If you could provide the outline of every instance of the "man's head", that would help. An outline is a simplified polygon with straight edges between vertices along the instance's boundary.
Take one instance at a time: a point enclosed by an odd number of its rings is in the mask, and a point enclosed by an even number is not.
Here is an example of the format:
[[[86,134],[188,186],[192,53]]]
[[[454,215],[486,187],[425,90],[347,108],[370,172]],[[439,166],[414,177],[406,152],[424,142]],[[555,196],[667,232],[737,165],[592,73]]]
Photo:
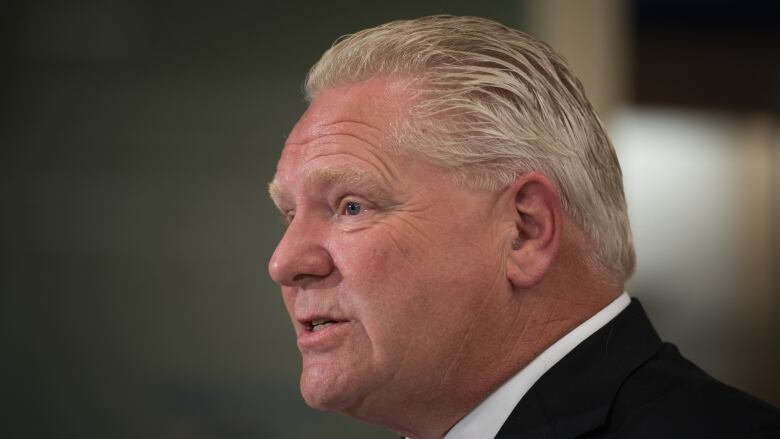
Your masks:
[[[634,254],[622,186],[622,174],[613,148],[581,85],[564,60],[545,44],[521,32],[482,18],[433,16],[414,20],[398,21],[362,31],[343,39],[330,49],[310,71],[306,84],[307,98],[314,99],[322,90],[375,77],[394,76],[409,81],[408,87],[416,91],[417,99],[393,134],[397,145],[450,169],[459,180],[475,187],[496,190],[507,186],[522,171],[539,170],[549,177],[560,190],[566,211],[591,237],[603,265],[625,280],[633,272]]]
[[[493,22],[477,18],[433,17],[392,23],[352,35],[333,46],[311,70],[306,87],[311,105],[289,136],[270,189],[272,197],[290,224],[268,267],[273,278],[282,288],[285,303],[293,320],[303,360],[301,387],[306,402],[317,408],[342,411],[402,432],[438,436],[491,391],[562,335],[613,298],[633,268],[633,254],[618,163],[603,128],[565,62],[542,43]]]

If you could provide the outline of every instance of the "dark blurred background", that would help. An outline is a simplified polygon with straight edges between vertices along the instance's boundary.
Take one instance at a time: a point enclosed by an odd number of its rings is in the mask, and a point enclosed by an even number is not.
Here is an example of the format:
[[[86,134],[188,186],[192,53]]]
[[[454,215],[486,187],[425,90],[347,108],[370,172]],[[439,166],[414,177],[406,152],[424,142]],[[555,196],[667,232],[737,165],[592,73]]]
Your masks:
[[[389,438],[396,436],[345,417],[308,410],[298,393],[299,356],[277,288],[267,277],[266,264],[283,229],[265,193],[285,136],[305,107],[300,90],[307,69],[338,36],[386,21],[438,13],[482,15],[531,32],[552,44],[570,60],[609,127],[623,164],[640,263],[628,291],[643,300],[660,332],[715,376],[780,406],[780,296],[778,285],[780,178],[780,8],[773,2],[756,1],[548,0],[360,2],[356,1],[207,3],[128,0],[30,1],[4,2],[0,9],[2,44],[2,173],[3,235],[1,331],[3,339],[0,436],[12,438],[298,438],[302,437]]]

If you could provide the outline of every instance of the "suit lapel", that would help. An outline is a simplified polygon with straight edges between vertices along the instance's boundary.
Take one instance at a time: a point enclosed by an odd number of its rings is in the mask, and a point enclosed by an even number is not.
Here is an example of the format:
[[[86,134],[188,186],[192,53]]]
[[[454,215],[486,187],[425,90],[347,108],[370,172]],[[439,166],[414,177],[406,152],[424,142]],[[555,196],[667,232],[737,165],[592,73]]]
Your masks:
[[[637,368],[661,349],[662,343],[638,301],[634,298],[631,304],[610,322],[588,338],[567,355],[537,381],[520,401],[500,430],[495,439],[524,438],[573,438],[603,425],[609,414],[612,402],[623,381]]]

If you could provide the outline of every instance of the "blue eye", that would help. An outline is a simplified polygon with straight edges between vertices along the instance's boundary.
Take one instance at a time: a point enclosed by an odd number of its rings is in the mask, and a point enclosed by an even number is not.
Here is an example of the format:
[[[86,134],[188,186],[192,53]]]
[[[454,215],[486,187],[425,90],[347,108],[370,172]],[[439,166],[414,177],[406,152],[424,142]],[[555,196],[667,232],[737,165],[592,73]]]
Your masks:
[[[345,215],[352,216],[359,215],[362,211],[362,207],[359,202],[353,201],[348,201],[345,205]]]

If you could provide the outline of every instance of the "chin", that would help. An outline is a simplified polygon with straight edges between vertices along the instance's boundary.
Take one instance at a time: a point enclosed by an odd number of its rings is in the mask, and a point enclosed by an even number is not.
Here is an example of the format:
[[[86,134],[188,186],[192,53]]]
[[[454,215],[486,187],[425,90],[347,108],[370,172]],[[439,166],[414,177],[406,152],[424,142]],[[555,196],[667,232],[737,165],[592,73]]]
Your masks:
[[[300,387],[301,395],[308,406],[317,410],[324,411],[343,412],[354,406],[356,398],[354,391],[350,391],[348,386],[338,382],[337,377],[323,377],[311,376],[305,372],[301,375]]]

